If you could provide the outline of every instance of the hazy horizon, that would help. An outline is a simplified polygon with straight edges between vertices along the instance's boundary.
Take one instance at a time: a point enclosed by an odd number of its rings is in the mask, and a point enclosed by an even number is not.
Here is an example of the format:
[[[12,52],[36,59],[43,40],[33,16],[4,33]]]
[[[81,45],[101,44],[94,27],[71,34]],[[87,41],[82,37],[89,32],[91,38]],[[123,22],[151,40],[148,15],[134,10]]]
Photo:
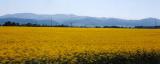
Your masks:
[[[71,14],[81,16],[101,17],[112,18],[130,19],[136,19],[151,18],[156,18],[160,19],[160,12],[159,14],[160,9],[159,8],[160,4],[160,0],[117,0],[119,1],[115,0],[75,0],[77,1],[73,0],[11,0],[4,0],[0,2],[0,16],[7,14],[22,13],[26,13],[43,14],[50,14],[48,15],[55,14]]]
[[[112,17],[102,17],[90,16],[79,15],[73,14],[41,14],[35,13],[31,13],[27,12],[29,13],[14,13],[1,15],[0,16],[10,15],[21,14],[29,14],[42,15],[69,15],[78,16],[89,17],[102,18],[113,18],[118,19],[131,20],[139,20],[151,18],[158,19],[160,19],[160,18],[150,17],[140,18],[134,19],[128,18],[124,18]]]

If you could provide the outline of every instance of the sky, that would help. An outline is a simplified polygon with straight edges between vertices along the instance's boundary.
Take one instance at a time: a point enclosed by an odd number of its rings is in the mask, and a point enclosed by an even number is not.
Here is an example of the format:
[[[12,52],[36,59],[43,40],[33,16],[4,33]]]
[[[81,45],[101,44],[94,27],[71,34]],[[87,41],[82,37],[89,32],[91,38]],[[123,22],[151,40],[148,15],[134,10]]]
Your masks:
[[[19,13],[28,13],[45,14],[72,14],[82,16],[103,17],[109,17],[127,19],[141,19],[151,17],[155,18],[159,18],[160,20],[160,0],[0,0],[0,15],[10,14]]]

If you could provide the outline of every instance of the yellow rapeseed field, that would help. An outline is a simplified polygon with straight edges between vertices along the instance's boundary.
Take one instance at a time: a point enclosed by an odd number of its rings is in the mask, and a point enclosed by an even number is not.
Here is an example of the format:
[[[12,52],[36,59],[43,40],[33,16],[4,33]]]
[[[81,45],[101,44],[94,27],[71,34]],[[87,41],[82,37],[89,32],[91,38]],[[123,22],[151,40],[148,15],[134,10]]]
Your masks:
[[[59,56],[59,55],[64,56],[67,54],[71,54],[77,52],[88,52],[93,53],[108,52],[112,53],[113,52],[120,52],[133,51],[133,52],[138,49],[141,49],[149,51],[154,49],[159,51],[160,49],[160,29],[129,29],[121,28],[123,29],[107,28],[62,28],[56,27],[58,28],[52,27],[0,27],[0,59],[18,60],[16,61],[18,61],[26,59],[40,58],[44,57],[53,58]]]

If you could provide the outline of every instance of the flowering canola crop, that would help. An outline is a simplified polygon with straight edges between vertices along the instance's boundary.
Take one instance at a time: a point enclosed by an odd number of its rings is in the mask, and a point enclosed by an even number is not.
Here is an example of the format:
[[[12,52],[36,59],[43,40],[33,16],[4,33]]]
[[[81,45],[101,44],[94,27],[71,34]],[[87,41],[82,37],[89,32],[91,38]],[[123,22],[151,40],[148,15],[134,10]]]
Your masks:
[[[135,53],[134,52],[139,49],[147,51],[153,51],[151,50],[159,51],[160,49],[160,29],[127,29],[121,28],[123,29],[107,28],[63,28],[55,27],[57,28],[51,27],[0,27],[0,57],[1,63],[5,63],[10,61],[15,62],[17,61],[17,63],[25,60],[49,58],[59,58],[63,57],[71,59],[70,62],[75,62],[72,55],[76,55],[76,53],[82,53],[86,52],[91,55],[94,54],[104,53],[127,52]]]

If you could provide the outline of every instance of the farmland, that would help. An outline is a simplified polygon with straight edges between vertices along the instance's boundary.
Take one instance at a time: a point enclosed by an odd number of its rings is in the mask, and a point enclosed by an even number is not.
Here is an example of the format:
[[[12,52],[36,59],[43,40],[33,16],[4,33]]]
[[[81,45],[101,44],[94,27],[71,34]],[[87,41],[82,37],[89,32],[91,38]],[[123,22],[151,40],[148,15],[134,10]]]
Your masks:
[[[145,64],[152,64],[150,63],[158,64],[160,59],[160,29],[133,29],[117,28],[119,29],[113,28],[62,28],[56,27],[58,28],[50,27],[0,27],[0,64],[53,64]]]

